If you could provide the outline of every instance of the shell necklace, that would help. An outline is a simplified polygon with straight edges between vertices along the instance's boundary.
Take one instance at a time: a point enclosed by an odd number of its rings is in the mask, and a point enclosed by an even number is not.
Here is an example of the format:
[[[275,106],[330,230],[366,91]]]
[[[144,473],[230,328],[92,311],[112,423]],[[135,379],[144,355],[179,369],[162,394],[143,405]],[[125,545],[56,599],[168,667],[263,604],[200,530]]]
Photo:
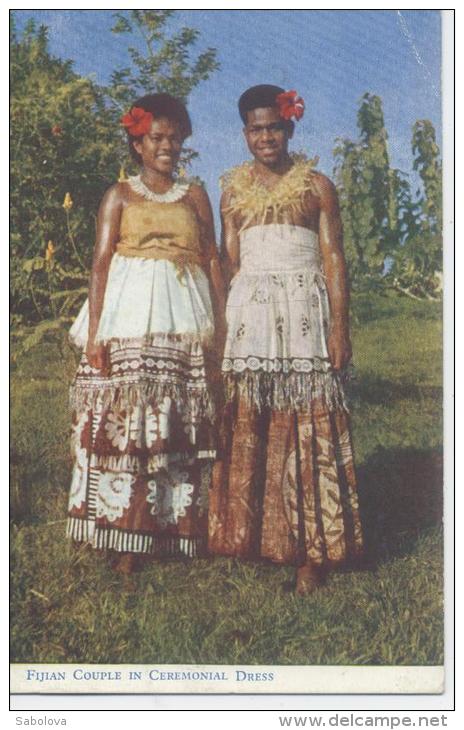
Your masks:
[[[190,186],[190,182],[181,183],[177,181],[174,182],[171,188],[164,193],[156,193],[149,189],[141,179],[140,175],[128,177],[128,183],[132,190],[146,199],[158,203],[171,203],[180,200],[187,192]]]

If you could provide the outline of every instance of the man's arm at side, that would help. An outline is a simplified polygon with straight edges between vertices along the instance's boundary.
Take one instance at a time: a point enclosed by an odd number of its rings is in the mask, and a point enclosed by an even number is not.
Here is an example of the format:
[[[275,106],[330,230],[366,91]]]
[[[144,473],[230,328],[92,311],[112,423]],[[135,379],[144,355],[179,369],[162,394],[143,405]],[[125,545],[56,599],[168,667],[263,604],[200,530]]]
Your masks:
[[[225,321],[225,289],[215,239],[214,222],[212,210],[209,198],[205,190],[202,186],[196,185],[191,187],[190,193],[196,208],[197,214],[201,225],[203,250],[206,256],[207,262],[206,271],[210,284],[210,288],[215,319],[215,326],[217,338],[220,342],[224,339]]]
[[[331,312],[331,323],[328,341],[328,347],[330,359],[335,370],[339,370],[347,366],[352,354],[349,331],[349,292],[346,265],[343,247],[343,234],[337,194],[335,187],[329,179],[319,174],[316,178],[316,188],[320,203],[319,240],[324,271],[326,276],[328,293]]]
[[[227,285],[238,270],[240,260],[238,227],[234,215],[228,210],[230,203],[230,199],[228,191],[224,191],[221,200],[221,245],[220,256],[224,280]]]

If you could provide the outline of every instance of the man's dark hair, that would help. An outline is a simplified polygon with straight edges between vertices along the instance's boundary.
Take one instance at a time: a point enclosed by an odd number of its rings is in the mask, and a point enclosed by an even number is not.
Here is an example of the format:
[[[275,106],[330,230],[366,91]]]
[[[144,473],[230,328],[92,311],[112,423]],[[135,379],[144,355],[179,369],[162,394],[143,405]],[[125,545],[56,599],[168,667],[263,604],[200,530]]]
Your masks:
[[[137,99],[132,106],[141,108],[152,113],[154,119],[161,118],[166,118],[171,121],[178,123],[183,140],[184,140],[192,134],[192,127],[190,117],[184,104],[178,99],[166,93],[152,94],[146,95]],[[133,146],[134,141],[141,141],[142,137],[133,137],[128,134],[128,138],[129,150],[132,157],[138,164],[142,164],[142,158]]]
[[[244,92],[241,96],[238,103],[239,113],[241,118],[245,125],[247,124],[247,113],[258,108],[277,107],[276,99],[278,95],[286,91],[282,88],[274,85],[264,84],[251,87]],[[293,133],[294,127],[294,122],[290,120],[285,122],[289,133]]]

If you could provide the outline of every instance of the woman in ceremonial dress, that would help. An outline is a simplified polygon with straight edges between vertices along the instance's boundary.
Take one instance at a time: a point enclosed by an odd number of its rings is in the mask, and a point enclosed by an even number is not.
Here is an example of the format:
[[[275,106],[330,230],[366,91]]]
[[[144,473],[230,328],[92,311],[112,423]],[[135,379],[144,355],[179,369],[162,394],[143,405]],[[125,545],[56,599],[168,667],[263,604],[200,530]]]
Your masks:
[[[208,490],[215,451],[214,427],[215,407],[213,391],[215,337],[222,327],[223,290],[214,237],[213,219],[208,197],[202,186],[174,176],[183,142],[192,133],[188,112],[180,101],[166,94],[154,94],[138,99],[122,120],[127,132],[130,152],[140,166],[140,174],[110,187],[100,206],[89,296],[71,330],[71,339],[85,349],[71,391],[73,415],[72,450],[74,465],[69,499],[68,534],[76,543],[88,543],[99,550],[111,551],[114,569],[127,574],[139,566],[141,556],[202,555],[206,547]]]

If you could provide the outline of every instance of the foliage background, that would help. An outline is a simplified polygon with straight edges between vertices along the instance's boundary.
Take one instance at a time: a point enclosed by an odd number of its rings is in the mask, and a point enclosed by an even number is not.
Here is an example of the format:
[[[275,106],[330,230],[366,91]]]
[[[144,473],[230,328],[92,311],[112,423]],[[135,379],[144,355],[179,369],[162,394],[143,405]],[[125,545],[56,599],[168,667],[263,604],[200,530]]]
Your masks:
[[[440,327],[441,269],[441,163],[435,128],[429,118],[410,120],[410,171],[394,168],[382,97],[367,88],[357,103],[357,132],[333,138],[334,178],[340,195],[347,257],[352,285],[357,379],[353,387],[355,441],[368,544],[372,560],[371,572],[332,576],[327,590],[304,605],[286,593],[287,572],[226,562],[154,566],[140,578],[141,610],[133,617],[131,597],[122,595],[116,578],[88,552],[70,553],[62,534],[69,471],[66,394],[78,355],[68,346],[66,332],[86,294],[98,202],[108,184],[132,170],[117,120],[136,93],[166,89],[186,98],[220,69],[221,49],[204,47],[197,31],[171,11],[127,11],[112,18],[114,34],[124,46],[127,64],[116,67],[105,84],[77,73],[71,62],[50,53],[46,29],[31,21],[11,33],[11,260],[13,388],[12,521],[14,606],[13,656],[16,660],[143,661],[221,661],[301,663],[438,663],[442,660],[441,559],[441,404]],[[171,615],[175,601],[189,602],[195,593],[194,608],[174,621]],[[263,635],[250,629],[256,622],[244,607],[260,613]],[[196,152],[188,149],[183,164],[195,168]],[[277,596],[275,610],[268,607],[270,596]],[[51,424],[47,416],[51,405],[56,416]],[[77,591],[82,598],[77,606],[72,603]],[[351,617],[342,628],[340,616]],[[96,595],[89,583],[102,587]],[[278,627],[273,636],[264,627]]]
[[[49,335],[59,336],[82,304],[91,260],[98,202],[109,183],[133,170],[118,120],[135,96],[157,90],[172,92],[188,100],[192,92],[221,68],[216,48],[199,48],[199,31],[176,22],[176,11],[136,10],[113,14],[111,32],[126,45],[119,65],[104,84],[75,72],[71,60],[56,57],[49,51],[48,30],[31,19],[18,31],[16,27],[18,14],[12,14],[11,49],[11,168],[12,296],[13,336],[21,340],[24,350]],[[441,165],[434,124],[427,118],[412,122],[410,145],[413,170],[407,173],[392,166],[381,96],[366,90],[359,101],[357,116],[358,137],[338,137],[333,143],[335,180],[338,188],[345,231],[345,244],[352,285],[355,291],[391,288],[413,298],[439,300],[441,291]],[[187,168],[198,154],[189,148],[182,163]],[[68,192],[68,205],[62,205]]]

